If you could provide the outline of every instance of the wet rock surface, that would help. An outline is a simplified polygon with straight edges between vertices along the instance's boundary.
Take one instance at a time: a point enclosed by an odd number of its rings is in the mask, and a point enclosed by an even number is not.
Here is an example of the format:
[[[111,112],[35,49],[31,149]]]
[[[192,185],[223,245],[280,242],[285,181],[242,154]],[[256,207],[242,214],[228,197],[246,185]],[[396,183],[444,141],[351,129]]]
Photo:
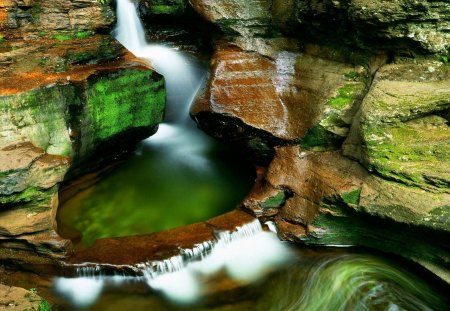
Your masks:
[[[93,246],[85,250],[77,251],[69,260],[69,266],[83,263],[112,265],[111,270],[120,269],[128,266],[152,261],[163,260],[180,254],[180,251],[184,249],[190,249],[199,244],[205,242],[215,240],[215,231],[234,231],[236,227],[246,224],[256,219],[246,212],[240,210],[236,210],[203,222],[148,235],[117,238],[107,238],[97,240]]]
[[[325,150],[338,148],[348,134],[352,119],[366,91],[371,78],[369,70],[374,70],[378,63],[367,58],[365,63],[358,65],[349,58],[348,63],[338,55],[332,61],[328,52],[317,46],[310,46],[302,53],[295,47],[291,50],[283,50],[283,41],[279,47],[277,42],[272,45],[259,41],[262,45],[254,51],[246,51],[248,43],[237,40],[236,45],[219,44],[211,62],[211,77],[204,93],[192,108],[191,113],[205,131],[222,140],[239,144],[268,158],[273,155],[274,145],[300,144],[306,149]]]
[[[70,241],[60,238],[56,232],[57,226],[55,219],[58,203],[58,191],[60,183],[65,179],[100,168],[144,138],[153,133],[163,114],[165,99],[164,81],[162,76],[150,69],[147,64],[138,61],[109,36],[96,35],[85,38],[52,39],[46,37],[36,41],[26,41],[9,39],[1,43],[4,49],[0,54],[2,76],[0,80],[0,224],[0,259],[5,260],[14,260],[15,264],[46,263],[63,259],[71,249]]]
[[[39,36],[47,36],[68,34],[81,35],[85,32],[92,32],[101,29],[107,29],[115,22],[115,15],[108,1],[86,0],[65,1],[57,0],[50,1],[36,0],[32,1],[8,0],[0,1],[0,31],[5,31],[7,38],[21,36],[19,37],[31,38]]]
[[[242,204],[249,211],[264,220],[275,220],[281,238],[313,245],[362,245],[402,255],[419,263],[449,282],[447,239],[450,226],[448,215],[450,207],[448,164],[450,139],[448,122],[449,82],[447,16],[448,4],[441,1],[414,3],[403,1],[393,1],[386,5],[375,1],[273,1],[271,9],[271,22],[264,20],[264,14],[252,11],[260,29],[276,29],[282,32],[262,35],[246,30],[234,31],[233,27],[242,26],[250,9],[233,20],[224,14],[214,15],[223,10],[231,12],[241,4],[232,2],[229,8],[219,3],[216,12],[207,11],[207,1],[201,1],[205,7],[198,4],[196,9],[225,32],[227,40],[218,42],[211,63],[211,74],[207,87],[190,112],[201,128],[216,138],[251,151],[253,159],[267,167],[258,169],[258,179],[251,193]]]
[[[22,288],[4,285],[0,283],[0,305],[2,309],[7,310],[44,310],[44,305],[49,309],[49,304],[37,294],[36,289],[31,290],[27,290]]]

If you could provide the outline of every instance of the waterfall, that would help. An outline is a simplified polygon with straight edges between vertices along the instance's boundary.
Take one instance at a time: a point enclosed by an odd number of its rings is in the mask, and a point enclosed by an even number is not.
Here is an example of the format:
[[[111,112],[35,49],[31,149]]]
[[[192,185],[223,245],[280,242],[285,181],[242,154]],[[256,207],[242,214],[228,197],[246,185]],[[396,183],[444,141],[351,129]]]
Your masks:
[[[167,151],[167,156],[171,158],[175,165],[183,165],[206,171],[209,167],[209,159],[205,156],[210,145],[210,138],[199,132],[194,123],[189,117],[190,106],[204,82],[207,74],[207,67],[192,56],[172,48],[159,44],[151,44],[146,41],[143,26],[137,14],[136,4],[128,0],[117,0],[117,25],[113,33],[117,40],[136,56],[146,60],[160,73],[164,76],[165,80],[167,102],[164,122],[160,125],[156,134],[143,142],[148,146]]]
[[[217,231],[215,239],[197,244],[188,249],[181,249],[180,254],[163,260],[146,262],[127,267],[126,271],[133,271],[133,273],[111,273],[113,266],[106,264],[87,263],[79,265],[76,269],[77,278],[58,278],[55,282],[55,290],[65,296],[78,306],[84,306],[93,303],[100,294],[104,285],[114,285],[119,286],[127,282],[144,282],[154,289],[160,291],[171,300],[182,303],[194,302],[201,297],[202,289],[200,280],[206,276],[225,270],[232,279],[245,283],[253,281],[267,272],[288,260],[291,252],[281,243],[273,232],[264,232],[258,219],[230,231]],[[87,291],[87,287],[93,289]]]
[[[120,267],[122,274],[112,273],[113,267],[107,264],[86,263],[78,266],[76,270],[79,278],[58,278],[55,282],[55,290],[70,300],[77,306],[82,307],[93,303],[101,293],[104,286],[113,284],[119,286],[125,282],[143,282],[152,288],[160,291],[169,298],[178,302],[188,303],[197,300],[201,296],[202,290],[200,277],[214,274],[223,269],[227,271],[231,278],[243,282],[253,281],[267,270],[272,269],[289,258],[289,252],[273,232],[264,232],[258,219],[229,231],[217,231],[215,239],[198,244],[189,249],[181,249],[179,254],[164,260],[144,262],[132,266]],[[137,15],[135,3],[128,0],[117,0],[117,26],[114,32],[117,39],[136,56],[148,60],[159,73],[163,74],[166,81],[167,103],[165,123],[161,124],[156,134],[144,142],[160,150],[167,150],[167,157],[172,157],[174,164],[194,165],[196,169],[208,169],[208,159],[205,155],[211,140],[197,129],[193,122],[187,123],[189,107],[204,81],[206,69],[199,64],[194,58],[168,47],[146,42],[143,27]]]

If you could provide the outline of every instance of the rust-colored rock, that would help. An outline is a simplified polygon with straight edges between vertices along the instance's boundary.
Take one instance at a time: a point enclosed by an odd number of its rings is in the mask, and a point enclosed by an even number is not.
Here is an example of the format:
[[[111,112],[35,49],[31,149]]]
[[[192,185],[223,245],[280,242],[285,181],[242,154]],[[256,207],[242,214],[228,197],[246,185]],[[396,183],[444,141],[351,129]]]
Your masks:
[[[235,210],[226,214],[216,217],[206,222],[193,224],[182,227],[147,235],[115,238],[98,239],[93,246],[85,250],[79,251],[69,259],[70,264],[90,263],[107,264],[119,266],[124,265],[132,265],[149,261],[154,261],[166,259],[172,256],[179,255],[181,249],[189,249],[202,242],[215,240],[215,230],[233,231],[237,226],[241,226],[256,219],[247,213],[239,210]]]
[[[300,142],[305,149],[334,149],[339,146],[347,135],[350,124],[365,92],[369,72],[361,66],[354,66],[346,63],[329,60],[330,53],[311,49],[304,53],[281,50],[269,44],[259,46],[268,58],[256,52],[245,51],[235,46],[223,44],[218,46],[211,64],[211,76],[206,90],[192,108],[192,114],[203,130],[220,139],[230,142],[244,144],[250,149],[256,149],[263,153],[277,145]],[[248,48],[244,41],[238,44]]]

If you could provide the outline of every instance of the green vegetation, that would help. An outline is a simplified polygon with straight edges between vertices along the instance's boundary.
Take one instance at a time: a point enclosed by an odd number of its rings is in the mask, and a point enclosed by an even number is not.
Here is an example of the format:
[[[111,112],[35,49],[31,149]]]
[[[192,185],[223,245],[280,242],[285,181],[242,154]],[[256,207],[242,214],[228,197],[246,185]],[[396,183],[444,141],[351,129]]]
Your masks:
[[[300,143],[301,149],[310,150],[312,149],[317,150],[331,150],[338,149],[342,143],[345,138],[328,131],[321,125],[317,125],[308,130],[305,136],[301,139]]]
[[[38,34],[39,36],[43,37],[47,35],[48,34],[44,31],[39,31]]]
[[[153,0],[150,9],[153,14],[174,15],[179,15],[183,14],[186,8],[186,5],[184,0],[173,0],[169,1],[165,0]]]
[[[364,84],[362,83],[349,83],[338,89],[338,95],[335,97],[331,98],[328,102],[328,104],[332,107],[336,109],[341,109],[353,103],[358,97],[361,92],[364,88]]]
[[[353,70],[348,73],[344,74],[344,78],[347,80],[355,81],[358,77],[358,73],[354,70]]]
[[[48,59],[47,57],[43,57],[39,60],[38,64],[40,67],[44,67],[46,64],[48,60]]]
[[[92,35],[91,32],[87,31],[80,31],[75,34],[75,38],[78,39],[84,39],[88,38]]]
[[[403,123],[396,124],[388,126],[382,124],[378,126],[372,125],[373,126],[366,125],[362,128],[370,166],[380,174],[388,178],[392,178],[407,185],[424,186],[431,181],[437,186],[445,187],[446,173],[448,169],[446,166],[450,161],[450,147],[448,143],[450,136],[445,119],[437,116],[430,116]]]
[[[444,64],[448,64],[449,62],[449,57],[448,55],[444,55],[440,57],[440,59]]]
[[[41,300],[38,306],[38,311],[50,311],[52,310],[51,306],[47,301],[43,299],[44,300]]]
[[[96,78],[89,81],[89,86],[87,90],[87,103],[92,112],[93,119],[91,125],[100,139],[105,139],[113,136],[131,127],[143,127],[154,126],[162,121],[165,104],[165,98],[164,79],[159,79],[156,81],[152,78],[153,72],[149,70],[124,70],[119,73],[105,77]]]
[[[39,24],[40,20],[40,16],[42,12],[42,10],[40,2],[37,2],[37,3],[33,5],[30,11],[31,15],[32,22],[35,26]]]
[[[265,201],[261,203],[261,208],[276,208],[281,206],[285,202],[286,198],[285,192],[283,191],[279,191],[275,196],[271,197]]]
[[[72,39],[72,37],[68,35],[62,34],[57,34],[53,36],[53,38],[59,41],[67,41]]]
[[[341,198],[348,204],[359,204],[362,188],[360,188],[353,191],[344,193],[341,194]]]
[[[0,42],[1,44],[4,40],[5,42],[5,36],[0,34]]]

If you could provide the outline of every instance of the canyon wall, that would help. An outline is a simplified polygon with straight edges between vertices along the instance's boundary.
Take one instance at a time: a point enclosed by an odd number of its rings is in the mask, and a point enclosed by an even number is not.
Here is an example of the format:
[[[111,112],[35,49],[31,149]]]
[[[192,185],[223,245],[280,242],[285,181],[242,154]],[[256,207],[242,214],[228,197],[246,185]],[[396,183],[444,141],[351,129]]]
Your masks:
[[[274,220],[281,238],[308,245],[365,246],[400,255],[418,263],[450,283],[449,261],[450,251],[446,242],[450,237],[450,177],[448,167],[450,152],[449,110],[450,106],[450,35],[450,3],[443,1],[325,1],[267,1],[222,1],[190,0],[191,4],[201,16],[221,29],[223,33],[216,42],[208,85],[190,112],[201,128],[218,139],[233,144],[246,151],[260,166],[257,184],[241,206],[264,220]]]
[[[115,22],[113,10],[108,4],[93,0],[56,1],[0,1],[0,64],[0,260],[17,264],[44,264],[63,259],[71,252],[71,242],[58,236],[55,218],[58,205],[58,191],[62,181],[102,168],[127,150],[131,150],[136,143],[154,133],[163,116],[165,101],[164,78],[145,64],[136,59],[108,34],[102,35]]]

